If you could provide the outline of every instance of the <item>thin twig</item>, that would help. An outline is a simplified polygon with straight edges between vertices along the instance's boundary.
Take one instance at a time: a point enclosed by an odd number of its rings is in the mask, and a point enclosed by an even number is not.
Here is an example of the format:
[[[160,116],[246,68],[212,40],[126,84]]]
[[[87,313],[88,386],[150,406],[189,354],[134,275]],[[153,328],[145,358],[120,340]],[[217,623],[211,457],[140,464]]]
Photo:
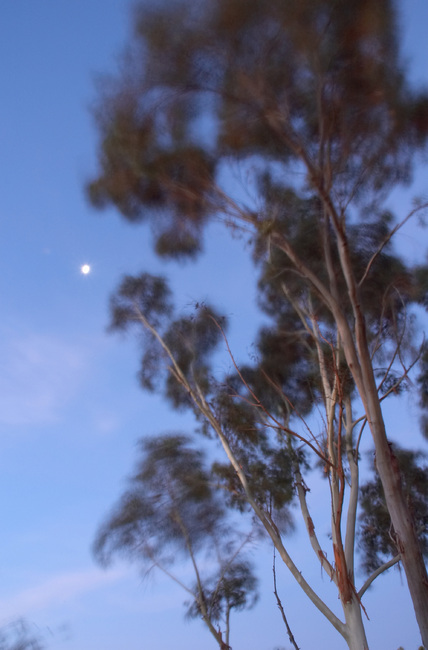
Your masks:
[[[276,557],[275,548],[274,546],[273,555],[273,571],[274,593],[277,603],[277,605],[281,613],[282,618],[287,630],[287,632],[290,642],[294,646],[295,650],[300,650],[296,643],[295,639],[293,635],[286,617],[282,603],[280,599],[277,591],[276,574],[276,568],[275,563]]]
[[[391,230],[381,243],[378,248],[372,256],[368,263],[364,273],[358,284],[358,287],[361,287],[367,276],[373,263],[378,255],[380,254],[383,249],[395,234],[412,216],[418,212],[428,207],[428,202],[417,206],[412,210],[410,211],[408,215]]]

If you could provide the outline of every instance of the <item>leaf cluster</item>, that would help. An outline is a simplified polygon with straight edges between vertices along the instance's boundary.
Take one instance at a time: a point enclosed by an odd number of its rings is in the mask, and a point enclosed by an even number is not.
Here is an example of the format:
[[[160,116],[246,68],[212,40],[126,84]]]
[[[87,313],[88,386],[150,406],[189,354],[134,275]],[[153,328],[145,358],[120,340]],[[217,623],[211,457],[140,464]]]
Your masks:
[[[360,505],[361,509],[359,539],[359,548],[363,558],[362,566],[366,572],[370,573],[400,552],[387,508],[383,491],[379,477],[376,472],[373,478],[362,486],[361,491]],[[404,449],[394,445],[392,451],[397,459],[401,474],[404,491],[417,532],[423,554],[428,558],[428,467],[425,455],[419,452]]]
[[[224,199],[216,188],[230,156],[257,162],[261,180],[273,163],[286,174],[291,163],[298,160],[302,146],[313,161],[328,162],[325,172],[339,201],[367,204],[393,185],[409,181],[415,151],[424,146],[428,132],[428,95],[409,88],[399,57],[393,0],[383,0],[375,4],[369,0],[273,0],[269,3],[253,0],[250,5],[242,0],[204,0],[199,3],[183,0],[149,7],[144,3],[136,10],[133,46],[126,69],[133,70],[108,83],[108,92],[103,92],[96,116],[101,137],[98,175],[88,186],[89,197],[97,207],[113,203],[129,221],[151,220],[155,230],[159,255],[195,256],[201,249],[203,228],[210,218],[224,208]],[[266,205],[260,212],[268,213]]]
[[[405,307],[415,299],[421,283],[395,252],[388,237],[394,220],[390,212],[375,213],[370,219],[347,224],[347,238],[354,277],[361,282],[359,301],[366,317],[371,339],[387,338],[399,329],[400,319],[405,318]],[[337,293],[347,317],[352,318],[352,311],[337,248],[333,244],[335,237],[318,199],[312,196],[307,198],[271,178],[265,178],[261,190],[264,194],[268,214],[276,214],[271,233],[289,242],[298,258],[304,260],[307,266],[325,286],[331,286],[331,279],[326,261],[326,249],[329,249],[331,269],[330,273],[334,275]],[[259,284],[259,303],[264,312],[280,321],[284,320],[284,330],[289,330],[292,323],[297,331],[301,333],[302,325],[295,308],[296,304],[312,314],[318,323],[325,325],[327,337],[334,323],[330,312],[307,278],[298,273],[286,254],[277,247],[267,247],[265,234],[261,233],[256,241],[255,258],[260,267],[261,273]],[[295,300],[293,304],[289,301],[288,296]]]
[[[188,393],[173,372],[168,372],[168,354],[154,331],[159,334],[180,368],[192,386],[197,386],[206,393],[210,392],[211,377],[209,363],[209,359],[222,337],[222,328],[227,327],[226,319],[206,304],[197,305],[194,312],[174,319],[174,313],[170,291],[164,278],[144,273],[137,277],[125,276],[111,300],[111,330],[127,330],[137,323],[146,331],[143,340],[143,353],[139,378],[143,388],[152,391],[160,388],[174,408],[188,407],[191,403]],[[174,370],[170,364],[169,371]]]
[[[231,609],[239,610],[253,606],[257,597],[257,582],[250,563],[242,551],[245,544],[229,522],[219,491],[215,489],[210,472],[206,467],[203,452],[194,448],[189,437],[176,433],[145,439],[140,444],[141,457],[127,489],[98,532],[94,545],[95,556],[103,564],[109,563],[114,555],[122,555],[143,567],[157,567],[178,582],[192,597],[188,609],[188,616],[193,618],[201,616],[210,628],[226,616],[228,622]],[[187,587],[170,572],[180,556],[192,564],[196,578],[195,586]],[[206,568],[202,572],[198,560],[202,554]]]
[[[205,584],[205,603],[210,619],[214,622],[218,622],[233,609],[237,611],[251,608],[256,603],[257,597],[257,581],[252,572],[252,567],[247,561],[241,560],[236,560],[226,566],[220,581],[217,576],[213,578]],[[186,614],[190,618],[196,618],[201,616],[201,607],[199,602],[195,600],[190,604]]]
[[[110,330],[115,331],[127,330],[132,323],[141,323],[141,317],[147,318],[154,327],[159,327],[162,322],[171,315],[172,311],[171,293],[164,278],[151,275],[146,272],[137,277],[127,275],[123,279],[119,288],[112,298],[110,306],[111,316]]]
[[[169,553],[186,555],[201,548],[205,544],[211,544],[217,539],[224,527],[225,511],[217,495],[213,492],[208,471],[204,466],[202,452],[191,447],[189,438],[181,434],[171,434],[141,441],[142,458],[129,482],[129,487],[98,533],[94,548],[96,557],[103,563],[107,563],[116,552],[124,553],[134,560],[145,562],[168,562]]]

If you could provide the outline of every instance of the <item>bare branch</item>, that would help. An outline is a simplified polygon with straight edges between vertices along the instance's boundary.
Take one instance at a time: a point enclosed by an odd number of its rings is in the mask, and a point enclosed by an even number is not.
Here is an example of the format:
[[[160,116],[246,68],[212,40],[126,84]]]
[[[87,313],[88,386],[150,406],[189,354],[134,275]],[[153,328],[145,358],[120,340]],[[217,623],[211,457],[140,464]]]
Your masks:
[[[273,555],[273,571],[274,593],[278,607],[281,613],[282,618],[287,630],[287,632],[290,642],[294,646],[295,650],[299,650],[299,649],[293,635],[287,619],[284,610],[283,606],[277,591],[276,574],[276,561],[275,548],[274,546]]]
[[[178,512],[177,511],[175,518],[182,532],[185,541],[186,547],[190,557],[196,578],[197,590],[196,601],[199,606],[202,617],[209,630],[216,640],[219,645],[221,650],[225,650],[225,645],[223,641],[221,632],[215,628],[212,622],[211,617],[208,611],[206,602],[205,593],[195,555],[193,550],[193,546],[190,539],[188,531]]]
[[[223,329],[220,324],[213,316],[209,316],[221,332],[227,348],[227,350],[237,373],[243,384],[247,389],[253,398],[254,402],[253,406],[264,412],[275,428],[281,429],[290,435],[297,438],[302,442],[310,447],[324,462],[329,463],[329,462],[325,455],[317,449],[312,443],[296,432],[290,429],[283,424],[269,412],[259,399],[246,381],[242,374],[230,348],[227,338]],[[263,372],[263,374],[266,379],[287,401],[294,411],[298,414],[291,402],[283,392],[267,374]],[[307,425],[302,417],[300,416],[305,425],[317,444],[318,442]]]
[[[353,438],[354,424],[352,420],[352,403],[349,395],[344,398],[345,404],[345,424],[346,432],[345,436],[346,452],[351,475],[349,500],[346,523],[345,546],[345,553],[347,568],[352,580],[354,579],[354,564],[355,534],[359,487],[359,473],[358,454],[353,448]]]
[[[391,393],[396,391],[402,382],[407,378],[409,373],[419,360],[422,352],[422,349],[417,356],[407,368],[405,368],[403,373],[397,380],[394,385],[389,388],[383,396],[379,398],[380,403],[381,402],[388,397]]]
[[[401,559],[401,554],[399,554],[387,562],[382,565],[371,574],[357,594],[359,599],[361,599],[363,595],[367,590],[372,583],[379,575],[393,566],[398,563]]]
[[[298,493],[299,502],[311,545],[322,567],[326,572],[331,580],[337,584],[336,573],[329,561],[325,553],[322,549],[315,531],[315,527],[308,508],[306,497],[306,491],[299,468],[295,466],[297,494]]]
[[[383,249],[400,228],[401,229],[406,223],[406,222],[418,212],[424,209],[428,208],[428,202],[422,204],[417,206],[412,210],[410,211],[408,215],[391,230],[381,243],[378,248],[372,256],[369,261],[362,277],[358,284],[358,288],[363,284],[369,272],[372,265],[377,257]]]

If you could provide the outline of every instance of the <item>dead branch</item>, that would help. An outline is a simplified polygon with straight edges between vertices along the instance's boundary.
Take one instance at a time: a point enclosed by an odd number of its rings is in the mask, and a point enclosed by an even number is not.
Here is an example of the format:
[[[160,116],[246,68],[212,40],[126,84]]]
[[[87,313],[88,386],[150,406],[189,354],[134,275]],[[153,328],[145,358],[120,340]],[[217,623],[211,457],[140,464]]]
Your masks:
[[[277,591],[275,558],[276,560],[275,550],[274,546],[273,555],[273,571],[274,593],[277,603],[279,609],[284,623],[286,627],[287,632],[290,642],[294,646],[295,650],[300,650],[295,640],[294,636],[292,632],[285,614],[283,606]]]

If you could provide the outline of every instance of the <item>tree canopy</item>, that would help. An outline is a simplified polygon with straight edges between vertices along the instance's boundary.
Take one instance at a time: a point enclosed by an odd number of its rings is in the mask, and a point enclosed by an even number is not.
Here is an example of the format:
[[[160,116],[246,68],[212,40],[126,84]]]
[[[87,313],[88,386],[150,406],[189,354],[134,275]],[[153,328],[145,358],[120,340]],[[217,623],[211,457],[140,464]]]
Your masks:
[[[104,80],[96,114],[100,137],[98,176],[87,185],[90,198],[98,208],[112,203],[128,221],[151,223],[157,254],[181,259],[201,254],[205,228],[216,219],[243,237],[259,270],[258,303],[270,321],[258,331],[255,361],[239,364],[228,346],[226,324],[220,310],[205,306],[193,314],[175,314],[166,282],[147,273],[124,279],[113,300],[113,328],[126,328],[136,324],[145,331],[140,379],[145,390],[160,390],[175,408],[192,408],[200,431],[219,440],[228,460],[211,469],[226,495],[224,503],[255,514],[295,579],[353,650],[368,648],[361,612],[363,593],[379,572],[400,560],[405,571],[423,641],[428,646],[428,581],[423,557],[425,532],[418,527],[418,517],[424,517],[427,496],[423,484],[413,505],[409,502],[406,477],[418,475],[418,455],[395,451],[386,432],[383,410],[386,399],[411,388],[410,372],[427,355],[417,343],[412,308],[426,305],[426,266],[408,264],[392,246],[395,232],[428,205],[419,200],[405,215],[393,215],[386,204],[390,190],[410,182],[417,152],[425,150],[428,133],[428,93],[410,86],[400,56],[395,11],[392,1],[298,0],[283,1],[205,0],[168,2],[152,7],[136,5],[133,40],[119,77]],[[289,503],[297,500],[316,558],[338,590],[345,621],[339,620],[302,577],[286,550],[286,535],[290,528]],[[361,437],[367,429],[371,432],[376,455],[376,476],[362,489],[362,548],[372,577],[358,590],[354,566]],[[308,506],[306,476],[317,465],[328,478],[332,544],[329,556],[321,547]],[[220,343],[228,348],[234,371],[220,377],[211,366],[212,353]],[[231,169],[240,164],[242,184],[230,181]],[[319,414],[322,434],[315,434],[309,423]],[[393,527],[393,545],[385,543],[386,528]],[[382,531],[377,538],[369,535],[374,520]],[[419,386],[426,385],[423,369]]]
[[[217,183],[224,166],[231,158],[255,163],[255,178],[269,190],[273,179],[292,197],[295,193],[295,179],[289,174],[291,165],[304,163],[302,187],[316,196],[322,190],[332,194],[339,210],[345,210],[350,203],[358,206],[362,216],[377,221],[379,204],[391,186],[410,181],[415,151],[424,146],[428,129],[428,96],[409,87],[399,57],[394,12],[392,2],[302,0],[245,3],[241,0],[204,1],[196,4],[184,1],[137,8],[131,53],[120,78],[108,82],[96,114],[101,135],[100,174],[89,186],[90,197],[96,205],[114,204],[126,218],[134,221],[156,219],[156,250],[163,255],[192,255],[201,249],[202,228],[213,214],[225,217],[233,206]],[[258,208],[251,217],[264,234],[277,215],[258,195]]]

